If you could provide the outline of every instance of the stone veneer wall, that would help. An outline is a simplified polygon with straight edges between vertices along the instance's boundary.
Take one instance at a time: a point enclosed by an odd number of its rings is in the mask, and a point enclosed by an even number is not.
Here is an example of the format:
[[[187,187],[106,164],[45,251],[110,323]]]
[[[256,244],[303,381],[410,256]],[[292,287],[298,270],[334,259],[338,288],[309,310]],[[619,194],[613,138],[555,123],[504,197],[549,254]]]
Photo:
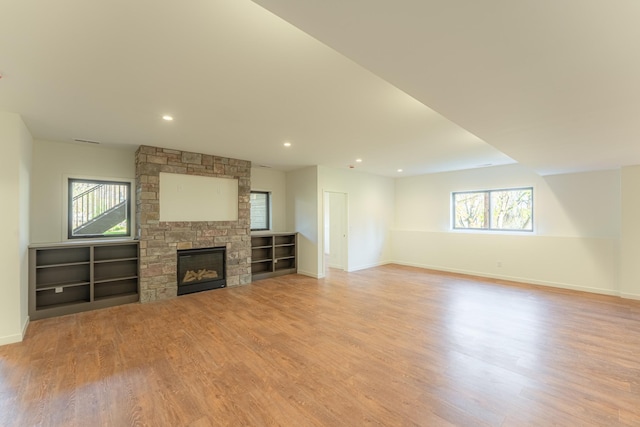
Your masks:
[[[136,200],[137,236],[140,241],[140,302],[148,302],[177,296],[177,250],[226,246],[227,252],[227,287],[251,283],[250,210],[250,185],[251,163],[247,161],[148,146],[140,146],[136,153]],[[159,172],[238,179],[238,221],[192,222],[167,222],[159,221]]]

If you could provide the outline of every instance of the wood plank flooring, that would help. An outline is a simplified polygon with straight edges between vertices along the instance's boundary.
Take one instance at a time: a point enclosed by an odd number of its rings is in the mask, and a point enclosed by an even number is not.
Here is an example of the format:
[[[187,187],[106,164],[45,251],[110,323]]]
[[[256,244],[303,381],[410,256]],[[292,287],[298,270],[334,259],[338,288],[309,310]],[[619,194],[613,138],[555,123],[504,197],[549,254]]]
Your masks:
[[[260,281],[248,286],[210,291],[149,304],[135,304],[32,322],[23,343],[0,347],[0,426],[367,426],[640,426],[640,302],[612,297],[480,279],[391,265],[348,274],[334,271],[323,281],[295,275]]]

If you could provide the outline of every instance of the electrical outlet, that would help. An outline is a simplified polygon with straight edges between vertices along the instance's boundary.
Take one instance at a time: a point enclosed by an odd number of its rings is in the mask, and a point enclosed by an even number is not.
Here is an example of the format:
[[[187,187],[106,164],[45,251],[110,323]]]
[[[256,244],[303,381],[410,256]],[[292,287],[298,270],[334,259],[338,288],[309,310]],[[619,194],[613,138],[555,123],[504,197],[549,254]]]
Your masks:
[[[63,291],[63,287],[55,287],[55,293],[62,293]]]

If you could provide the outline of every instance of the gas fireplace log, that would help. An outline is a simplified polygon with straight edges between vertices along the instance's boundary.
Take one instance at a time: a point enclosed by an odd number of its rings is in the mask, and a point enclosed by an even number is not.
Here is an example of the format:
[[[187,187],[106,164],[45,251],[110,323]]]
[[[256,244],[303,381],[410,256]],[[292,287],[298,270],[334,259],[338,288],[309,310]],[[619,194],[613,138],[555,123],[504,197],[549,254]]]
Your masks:
[[[189,282],[197,280],[197,275],[194,271],[190,270],[188,270],[185,275],[183,279],[183,283]]]
[[[217,272],[213,270],[207,270],[203,276],[203,278],[214,279],[212,278],[217,278],[218,276]]]
[[[219,277],[216,270],[201,269],[196,272],[192,270],[188,270],[185,275],[183,279],[183,283],[186,283],[194,281],[199,281],[205,279],[211,279]]]
[[[217,276],[217,272],[213,270],[203,269],[202,269],[197,272],[197,280],[202,280],[208,278],[216,278]]]

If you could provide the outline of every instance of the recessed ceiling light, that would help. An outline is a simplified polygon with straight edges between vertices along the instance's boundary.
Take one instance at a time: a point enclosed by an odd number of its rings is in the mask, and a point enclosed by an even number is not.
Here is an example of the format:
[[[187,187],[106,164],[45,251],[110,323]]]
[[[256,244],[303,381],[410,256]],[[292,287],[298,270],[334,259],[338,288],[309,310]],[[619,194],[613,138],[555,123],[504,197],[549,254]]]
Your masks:
[[[291,147],[292,144],[289,142],[285,142],[282,144],[286,147]]]
[[[172,121],[175,119],[170,115],[163,115],[162,118],[163,120],[168,121]]]
[[[357,158],[355,161],[358,163],[361,163],[363,160],[361,158]]]
[[[397,169],[397,172],[401,173],[402,171],[403,173],[403,169]]]

